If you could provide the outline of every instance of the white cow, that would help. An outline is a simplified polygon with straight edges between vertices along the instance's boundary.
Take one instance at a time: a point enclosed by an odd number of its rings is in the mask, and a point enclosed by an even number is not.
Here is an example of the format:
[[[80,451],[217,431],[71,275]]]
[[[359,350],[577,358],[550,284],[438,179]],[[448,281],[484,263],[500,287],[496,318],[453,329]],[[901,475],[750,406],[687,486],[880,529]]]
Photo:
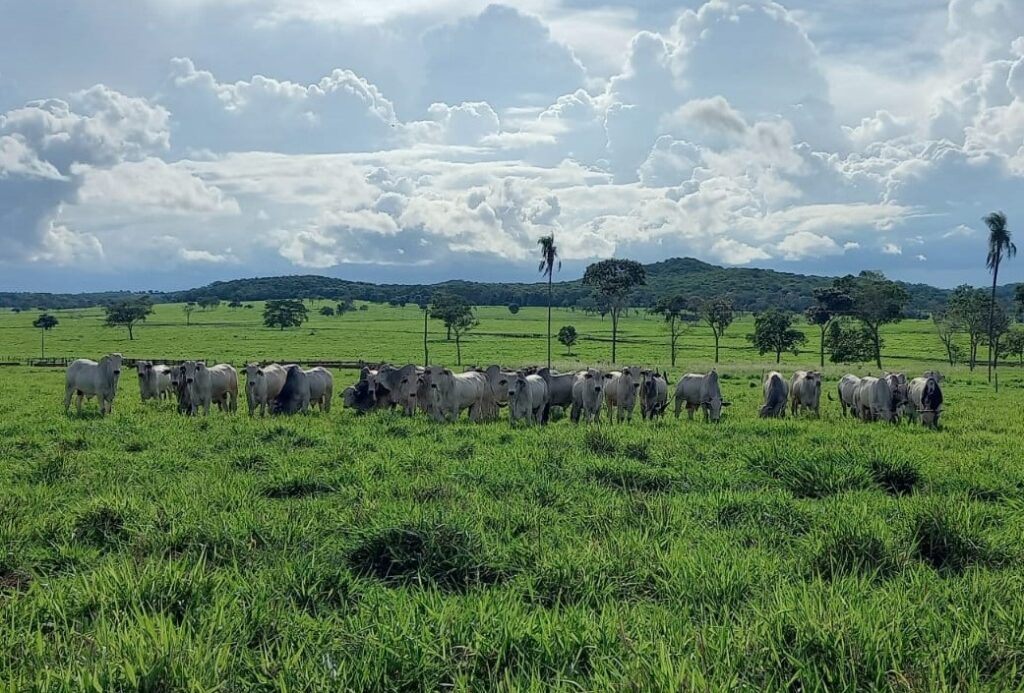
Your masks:
[[[605,403],[608,409],[608,421],[631,421],[636,399],[642,380],[641,368],[637,367],[629,367],[619,371],[611,371],[611,376],[604,389]]]
[[[386,403],[389,408],[401,405],[403,416],[414,416],[417,400],[417,386],[418,376],[422,375],[423,369],[411,364],[398,368],[388,365],[380,366],[376,380],[377,392],[386,395]]]
[[[181,367],[189,397],[189,415],[195,415],[201,406],[205,415],[209,415],[211,403],[216,402],[220,409],[235,412],[238,404],[238,380],[237,371],[227,363],[208,367],[204,362],[186,361]]]
[[[860,418],[865,421],[874,421],[878,420],[895,423],[897,418],[894,408],[894,398],[888,382],[884,379],[869,376],[861,379],[854,392],[854,403]]]
[[[333,398],[334,383],[332,374],[328,369],[321,367],[316,367],[305,371],[306,378],[309,386],[311,405],[319,406],[321,412],[328,413],[331,407],[331,402]]]
[[[902,418],[908,405],[908,382],[905,374],[896,372],[888,372],[883,377],[889,386],[893,399],[892,409],[898,420]]]
[[[860,383],[861,378],[852,374],[846,374],[840,380],[838,386],[839,399],[844,416],[848,413],[854,417],[859,417],[859,413],[855,403],[854,397],[856,390]]]
[[[493,408],[493,400],[485,375],[474,371],[457,374],[446,368],[432,365],[426,369],[423,379],[429,393],[428,411],[435,420],[440,422],[457,420],[462,410],[468,409],[470,420],[479,421]]]
[[[763,385],[764,397],[764,403],[759,411],[759,417],[764,418],[784,418],[788,396],[788,386],[781,374],[775,371],[771,371],[765,377]]]
[[[154,364],[149,361],[136,361],[136,367],[139,381],[140,395],[143,402],[152,399],[168,399],[173,391],[171,376],[172,369],[168,366]]]
[[[720,420],[722,407],[728,407],[732,403],[723,401],[719,385],[718,373],[713,370],[706,374],[686,374],[678,382],[675,388],[675,417],[679,418],[683,405],[686,405],[689,420],[693,419],[694,412],[699,408],[703,409],[706,421],[716,422]]]
[[[547,368],[540,368],[537,374],[546,381],[548,389],[548,404],[544,412],[544,422],[548,422],[551,408],[557,406],[567,409],[573,405],[573,390],[576,379],[578,373],[557,373]]]
[[[286,366],[271,364],[264,366],[254,363],[250,363],[245,366],[247,404],[249,416],[254,416],[258,409],[261,416],[265,416],[269,406],[280,393],[284,386],[287,374]]]
[[[925,377],[916,378],[910,381],[908,388],[908,409],[910,418],[913,422],[919,420],[923,425],[937,430],[943,403],[943,395],[937,378],[929,372]]]
[[[543,415],[548,403],[548,387],[546,382],[540,375],[526,375],[521,371],[517,371],[509,381],[508,386],[509,416],[510,424],[514,427],[517,421],[525,421],[528,426],[535,422],[539,424],[544,423]]]
[[[821,373],[814,371],[805,371],[799,370],[794,373],[790,386],[791,408],[792,415],[796,417],[799,413],[801,408],[812,411],[816,416],[820,418],[820,398],[822,383]]]
[[[69,410],[72,396],[77,394],[76,411],[81,415],[83,399],[97,397],[100,414],[105,415],[112,412],[112,404],[117,392],[122,363],[121,353],[114,353],[103,357],[98,363],[87,359],[80,359],[73,362],[66,372],[64,405],[66,415]]]
[[[571,419],[574,423],[579,423],[581,419],[590,423],[599,422],[599,414],[604,398],[604,390],[606,383],[613,377],[610,373],[606,374],[596,369],[589,369],[576,373],[574,377]]]

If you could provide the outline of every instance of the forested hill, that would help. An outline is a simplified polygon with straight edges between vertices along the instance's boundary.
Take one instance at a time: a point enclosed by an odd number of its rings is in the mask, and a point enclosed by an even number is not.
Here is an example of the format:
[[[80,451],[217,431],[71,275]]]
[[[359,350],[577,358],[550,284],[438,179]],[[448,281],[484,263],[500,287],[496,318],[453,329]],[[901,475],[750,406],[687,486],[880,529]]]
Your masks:
[[[348,298],[378,302],[395,300],[412,302],[439,290],[451,291],[478,305],[504,305],[541,306],[547,303],[547,285],[541,282],[527,284],[451,281],[430,285],[372,284],[314,275],[301,275],[223,281],[187,291],[147,294],[156,302],[177,302],[196,301],[202,298],[216,298],[226,302],[292,298]],[[635,305],[650,306],[658,296],[674,292],[693,298],[731,296],[737,310],[757,312],[773,305],[800,312],[810,303],[813,290],[831,282],[832,278],[749,268],[724,268],[689,258],[676,258],[647,265],[648,282],[636,292]],[[0,293],[0,308],[64,308],[93,306],[133,295],[117,292],[83,294]],[[904,284],[912,297],[906,312],[911,315],[927,313],[943,304],[949,291],[921,284]],[[579,279],[554,283],[554,304],[564,306],[579,304],[590,295]],[[1007,300],[1012,299],[1014,284],[999,288],[1000,295]]]

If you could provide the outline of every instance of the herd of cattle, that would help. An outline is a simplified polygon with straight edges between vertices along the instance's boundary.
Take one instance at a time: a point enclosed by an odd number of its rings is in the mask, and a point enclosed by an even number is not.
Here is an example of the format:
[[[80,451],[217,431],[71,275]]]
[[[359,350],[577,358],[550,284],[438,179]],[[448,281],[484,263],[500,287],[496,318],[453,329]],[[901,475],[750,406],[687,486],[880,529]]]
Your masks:
[[[457,420],[464,410],[473,421],[495,420],[506,407],[511,424],[547,424],[555,407],[569,412],[572,422],[597,422],[604,407],[609,421],[631,421],[638,404],[643,419],[661,418],[668,408],[670,387],[666,373],[632,366],[609,372],[591,368],[564,374],[547,369],[507,370],[497,366],[457,373],[441,366],[420,367],[412,365],[362,368],[358,382],[342,391],[343,405],[360,413],[399,408],[406,417],[421,411],[438,422]],[[902,373],[886,373],[882,378],[844,375],[837,386],[842,412],[866,421],[898,422],[904,417],[936,429],[942,408],[941,374],[931,371],[910,381]],[[203,361],[186,361],[173,367],[140,360],[136,364],[141,400],[176,398],[179,413],[195,416],[201,408],[207,416],[213,404],[226,411],[238,411],[239,381],[237,369],[227,364],[208,366]],[[249,415],[307,413],[312,406],[329,413],[334,395],[333,375],[326,368],[303,369],[298,365],[245,365],[245,392]],[[783,418],[788,405],[794,417],[802,410],[820,415],[822,375],[815,371],[797,371],[789,382],[775,370],[764,376],[761,418]],[[109,354],[97,362],[81,358],[70,365],[66,373],[65,412],[69,410],[72,398],[77,394],[77,411],[81,413],[83,398],[97,397],[101,414],[110,413],[122,368],[121,354]],[[706,374],[685,374],[674,387],[674,413],[678,419],[684,406],[690,419],[699,408],[707,421],[717,422],[730,402],[723,400],[716,370]]]

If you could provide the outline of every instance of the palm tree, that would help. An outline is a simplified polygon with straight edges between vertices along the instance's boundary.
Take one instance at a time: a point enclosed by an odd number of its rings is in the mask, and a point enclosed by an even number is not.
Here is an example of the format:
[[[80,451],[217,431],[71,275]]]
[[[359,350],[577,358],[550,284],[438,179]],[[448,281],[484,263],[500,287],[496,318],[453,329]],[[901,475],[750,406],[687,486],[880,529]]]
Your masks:
[[[988,379],[991,383],[993,363],[993,335],[995,300],[999,267],[1003,260],[1016,256],[1016,247],[1011,240],[1011,234],[1007,226],[1008,221],[1006,215],[1002,212],[993,212],[982,219],[990,230],[988,245],[988,253],[985,266],[993,273],[990,308],[988,340],[989,344],[988,371]]]
[[[552,302],[552,291],[553,273],[556,268],[560,270],[561,266],[553,234],[539,239],[537,244],[541,246],[541,255],[542,259],[539,265],[539,271],[547,276],[548,282],[547,339],[547,367],[551,369],[551,340]]]

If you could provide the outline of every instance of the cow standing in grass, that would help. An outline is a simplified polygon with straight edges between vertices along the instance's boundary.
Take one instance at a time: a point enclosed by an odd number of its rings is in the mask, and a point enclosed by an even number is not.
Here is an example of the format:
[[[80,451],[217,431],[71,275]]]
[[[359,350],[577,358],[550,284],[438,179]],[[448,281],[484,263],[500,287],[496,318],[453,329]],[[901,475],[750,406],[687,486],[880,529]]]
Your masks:
[[[591,423],[600,422],[600,410],[604,400],[604,385],[612,378],[611,374],[606,374],[596,369],[588,369],[575,374],[573,389],[573,400],[571,412],[571,419],[574,423],[578,423],[582,420]]]
[[[523,421],[528,425],[533,423],[544,424],[543,414],[548,402],[548,389],[546,381],[539,375],[526,375],[522,370],[512,376],[508,383],[509,418],[512,427],[519,421]]]
[[[930,373],[924,377],[916,378],[909,383],[908,390],[908,408],[909,418],[913,421],[920,421],[925,427],[937,429],[944,399],[939,380]]]
[[[642,417],[646,420],[651,420],[662,417],[667,409],[668,395],[668,387],[667,376],[654,371],[643,371],[640,391],[641,411]]]
[[[706,422],[719,422],[721,415],[721,409],[732,404],[723,400],[720,388],[718,375],[716,369],[706,374],[686,374],[678,382],[675,388],[675,417],[679,419],[683,405],[686,406],[689,421],[693,419],[694,412],[699,408],[703,410]]]
[[[77,395],[76,410],[78,414],[82,413],[83,399],[97,398],[100,415],[104,416],[112,412],[112,404],[117,392],[122,363],[121,353],[114,353],[103,357],[99,362],[86,359],[78,359],[71,364],[66,372],[64,406],[67,415],[73,396]]]
[[[791,412],[794,417],[798,415],[801,409],[812,411],[816,417],[820,417],[820,399],[822,383],[821,373],[814,371],[801,371],[794,372],[790,386]]]
[[[609,422],[618,421],[618,422],[631,421],[636,402],[636,398],[642,381],[641,369],[637,367],[629,367],[619,371],[610,372],[611,377],[604,389],[605,401],[608,411]]]
[[[173,392],[171,380],[171,368],[167,366],[154,364],[149,361],[136,361],[141,400],[159,399],[161,400],[169,398]]]
[[[773,371],[767,374],[763,382],[764,402],[758,413],[761,418],[784,418],[788,396],[788,385],[780,373]]]

